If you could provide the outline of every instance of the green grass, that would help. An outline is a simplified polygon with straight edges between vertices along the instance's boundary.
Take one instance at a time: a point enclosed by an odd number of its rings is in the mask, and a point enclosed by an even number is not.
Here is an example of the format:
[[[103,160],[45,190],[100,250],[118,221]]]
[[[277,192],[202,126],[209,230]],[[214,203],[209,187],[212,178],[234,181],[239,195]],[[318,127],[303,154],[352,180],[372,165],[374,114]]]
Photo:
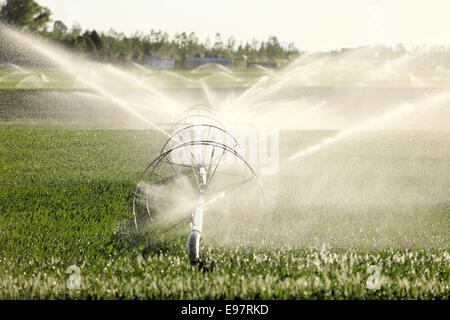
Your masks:
[[[410,234],[409,238],[420,237],[431,239],[422,243],[397,242],[392,247],[384,246],[378,249],[348,244],[330,249],[315,247],[314,241],[301,245],[220,247],[206,241],[204,253],[205,265],[201,268],[193,268],[189,264],[185,248],[186,237],[182,233],[176,241],[157,240],[150,234],[135,234],[129,230],[132,195],[138,175],[159,150],[163,137],[155,132],[147,131],[66,128],[36,124],[26,124],[3,122],[0,126],[0,299],[40,299],[63,298],[128,299],[341,299],[450,299],[449,204],[444,202],[438,209],[425,207],[409,216],[416,221],[399,230],[399,238],[408,237],[409,227],[419,224],[430,224],[419,233]],[[327,229],[340,220],[317,207],[313,220],[309,220],[310,233],[302,235],[303,239],[331,236],[353,231],[351,221],[366,227],[373,221],[359,220],[356,214],[345,221],[348,225],[336,234],[334,229]],[[288,150],[307,141],[320,140],[330,132],[302,132],[279,138]],[[444,176],[438,179],[434,176],[446,168],[445,154],[434,156],[425,152],[416,159],[435,158],[438,170],[430,177],[445,191],[448,186]],[[82,283],[80,290],[69,290],[66,285],[68,275],[64,272],[73,263],[81,268]],[[372,290],[367,287],[368,267],[374,264],[381,269],[380,289]],[[366,151],[361,157],[374,158],[380,168],[385,165],[376,147]],[[390,135],[389,145],[394,149],[398,148],[405,137]],[[406,166],[401,157],[408,158],[408,148],[399,149],[399,166]],[[421,138],[424,146],[437,139],[440,132]],[[413,174],[417,167],[412,166],[403,177]],[[427,179],[426,173],[420,172],[418,179]],[[353,151],[345,148],[339,154],[343,155]],[[325,157],[316,165],[325,167]]]

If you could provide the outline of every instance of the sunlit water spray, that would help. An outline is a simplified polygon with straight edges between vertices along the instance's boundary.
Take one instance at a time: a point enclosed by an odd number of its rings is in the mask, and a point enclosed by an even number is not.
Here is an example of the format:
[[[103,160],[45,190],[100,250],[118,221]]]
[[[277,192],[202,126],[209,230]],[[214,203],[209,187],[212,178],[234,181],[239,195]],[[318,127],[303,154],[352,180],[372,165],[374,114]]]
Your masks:
[[[219,230],[209,238],[213,242],[245,243],[243,236],[262,242],[272,239],[270,243],[276,245],[284,244],[307,245],[326,241],[328,236],[340,236],[333,240],[335,245],[352,245],[361,243],[372,232],[373,238],[404,244],[395,235],[396,229],[402,229],[401,222],[408,222],[409,212],[401,208],[389,215],[382,211],[359,226],[354,222],[364,218],[352,216],[361,209],[352,208],[354,198],[360,198],[358,204],[363,203],[366,211],[377,210],[372,203],[383,202],[381,197],[365,198],[366,194],[350,193],[344,181],[336,182],[337,173],[332,171],[334,167],[321,169],[320,162],[333,161],[324,150],[345,141],[351,142],[351,138],[380,127],[385,123],[401,124],[404,119],[419,110],[433,119],[444,115],[436,107],[448,104],[448,95],[438,95],[432,92],[433,97],[414,101],[403,101],[394,103],[381,112],[368,114],[338,133],[301,148],[296,145],[290,145],[279,174],[279,181],[273,182],[266,178],[266,188],[270,194],[269,208],[273,210],[263,234],[258,230],[250,236],[250,231],[224,239],[225,230]],[[220,116],[226,123],[245,122],[254,127],[271,127],[283,130],[301,130],[310,119],[316,119],[308,128],[321,129],[324,122],[332,123],[327,128],[332,127],[337,117],[348,117],[358,107],[349,99],[335,102],[318,94],[318,96],[285,96],[286,92],[299,90],[297,86],[325,86],[342,81],[351,88],[380,81],[396,85],[389,77],[405,78],[414,85],[428,84],[432,82],[418,74],[409,74],[420,54],[405,55],[390,62],[374,61],[364,58],[371,50],[362,50],[354,54],[333,58],[306,54],[283,70],[276,72],[266,72],[246,90],[237,90],[222,96],[208,85],[219,79],[240,84],[240,79],[230,70],[221,66],[215,66],[216,72],[196,82],[171,72],[161,72],[165,76],[184,81],[186,85],[199,84],[210,104],[218,106]],[[169,136],[167,131],[160,127],[154,117],[162,115],[169,119],[173,119],[191,105],[182,105],[153,87],[152,82],[159,82],[156,77],[139,78],[117,67],[89,63],[68,54],[54,46],[13,31],[7,31],[10,37],[21,42],[52,61],[63,70],[75,76],[80,86],[92,89],[150,127]],[[401,186],[401,182],[389,180],[377,183],[366,183],[370,195],[382,188],[403,193],[406,199],[414,194]],[[188,195],[178,195],[170,199],[177,205],[170,208],[171,213],[178,212],[183,217],[190,214],[182,206],[196,206],[196,200],[190,201]],[[126,84],[122,89],[139,89],[136,97],[131,94],[127,97],[112,90],[103,72],[116,79],[120,79],[119,86]],[[229,197],[228,192],[221,192],[204,205],[220,209],[221,203]],[[419,228],[431,211],[425,208],[425,214],[415,220],[414,229],[419,234],[423,229]],[[437,79],[445,78],[447,68],[433,68],[433,77]],[[431,204],[447,203],[441,194],[435,192],[436,196],[428,199]],[[354,153],[351,159],[356,167],[364,166],[364,161],[358,162],[360,154]],[[162,192],[163,188],[146,186],[148,190],[154,194]],[[135,63],[134,67],[147,74],[154,73]],[[360,171],[361,178],[373,179],[368,171]],[[390,225],[377,222],[378,216],[390,221]],[[331,201],[336,188],[341,192],[336,200]],[[361,231],[361,235],[346,239],[346,235]],[[410,179],[418,170],[413,173],[405,173],[401,178]],[[446,135],[442,134],[440,144],[447,146]],[[293,189],[293,196],[283,197],[283,193]],[[341,90],[340,94],[352,96],[352,91]],[[29,78],[45,84],[45,78]],[[341,212],[337,209],[344,204],[349,205]],[[442,149],[437,148],[438,158],[443,154]],[[410,199],[411,206],[417,205],[418,201]],[[310,156],[311,161],[296,162]],[[415,182],[417,186],[425,188],[426,184]],[[378,234],[380,228],[386,231],[385,235]],[[342,165],[337,158],[335,166]],[[295,193],[301,193],[301,197],[295,198]],[[307,202],[309,198],[321,200]],[[319,164],[314,168],[313,159]],[[348,104],[350,108],[338,108]],[[329,148],[336,153],[338,148]],[[318,233],[320,240],[314,240]],[[227,229],[235,226],[222,226]],[[243,224],[241,219],[236,225]],[[252,148],[251,144],[243,148]],[[285,223],[273,223],[280,220]],[[294,148],[300,150],[293,153]],[[286,203],[294,205],[290,208]],[[305,209],[306,204],[311,206]]]
[[[358,125],[350,129],[344,130],[340,132],[336,135],[332,137],[327,138],[320,143],[313,145],[309,147],[304,150],[299,151],[288,158],[288,161],[293,161],[313,154],[325,148],[326,147],[336,143],[345,138],[360,131],[369,129],[373,126],[382,121],[387,121],[408,111],[412,110],[413,106],[409,105],[404,105],[404,106],[393,111],[388,114],[368,121],[360,125]]]
[[[114,102],[118,106],[156,130],[170,137],[170,134],[157,125],[147,117],[136,111],[129,102],[126,101],[102,84],[103,80],[96,79],[96,75],[95,70],[101,66],[101,65],[81,60],[55,46],[45,43],[42,41],[4,27],[4,32],[10,37],[30,48],[55,64],[63,71],[75,77],[81,83],[94,90],[103,96]],[[125,81],[128,85],[137,85],[151,93],[155,97],[153,102],[146,99],[142,107],[147,109],[154,104],[159,108],[151,108],[155,112],[167,112],[167,109],[171,110],[171,117],[174,117],[184,109],[154,89],[140,83],[137,78],[112,66],[107,66],[106,70],[119,76],[121,81]]]
[[[144,74],[151,74],[153,73],[152,70],[145,67],[140,64],[133,62],[132,61],[132,65],[136,67],[139,70],[144,72]]]
[[[287,161],[294,161],[313,154],[325,148],[334,144],[347,137],[362,131],[368,130],[386,122],[388,122],[396,118],[403,117],[410,113],[418,110],[416,109],[427,107],[429,108],[428,112],[433,112],[433,107],[441,105],[450,99],[449,94],[444,94],[439,96],[430,98],[420,101],[414,105],[410,104],[406,104],[384,115],[369,120],[361,124],[346,130],[340,131],[337,135],[325,139],[321,142],[308,147],[308,148],[299,151],[289,157]]]

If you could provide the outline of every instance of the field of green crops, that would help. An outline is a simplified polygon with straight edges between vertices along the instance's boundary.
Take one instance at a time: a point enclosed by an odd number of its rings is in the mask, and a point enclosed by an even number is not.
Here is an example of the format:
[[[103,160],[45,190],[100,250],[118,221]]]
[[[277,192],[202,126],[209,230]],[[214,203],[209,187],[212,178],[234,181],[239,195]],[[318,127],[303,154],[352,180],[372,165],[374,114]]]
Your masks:
[[[122,70],[149,84],[154,88],[165,89],[183,89],[202,88],[203,84],[211,88],[249,88],[264,76],[268,76],[267,84],[273,84],[278,79],[272,75],[276,70],[247,69],[219,70],[147,70],[143,67],[123,66]],[[45,90],[71,90],[90,89],[87,85],[67,74],[51,68],[27,68],[17,70],[13,68],[4,68],[0,67],[0,90],[9,90],[13,89],[26,90],[32,89]],[[450,84],[450,74],[445,74],[436,79],[432,74],[424,72],[415,72],[416,79],[433,79],[431,80],[416,80],[410,78],[406,73],[394,79],[382,79],[363,82],[365,87],[395,87],[448,88]],[[326,87],[352,87],[356,85],[361,86],[360,80],[364,75],[350,73],[343,75],[339,72],[326,72],[321,70],[320,74],[314,76],[310,83],[300,83],[301,86]],[[98,72],[95,76],[102,78],[107,88],[114,89],[133,89],[134,83],[126,83],[116,76],[111,77],[106,70]],[[291,85],[295,85],[295,81]]]
[[[146,164],[159,150],[163,137],[153,131],[127,130],[83,129],[32,123],[4,121],[0,125],[0,299],[41,299],[64,298],[125,299],[383,299],[450,299],[449,203],[417,213],[432,216],[422,237],[438,236],[441,242],[434,246],[387,247],[376,249],[355,246],[329,249],[304,246],[253,247],[249,246],[231,247],[206,246],[204,253],[204,265],[198,269],[189,265],[185,247],[186,235],[180,235],[179,241],[155,241],[147,235],[125,231],[130,222],[132,193],[138,176]],[[78,265],[81,271],[81,289],[68,289],[66,269],[71,265]],[[304,132],[290,138],[291,145],[306,138],[316,139],[329,134]],[[380,269],[379,288],[370,288],[372,264]],[[448,191],[448,181],[442,178],[440,187]]]
[[[210,88],[238,88],[250,86],[258,78],[266,74],[258,70],[234,70],[232,74],[227,72],[214,70],[204,70],[193,72],[191,70],[159,71],[143,70],[130,67],[124,69],[129,73],[140,79],[151,83],[154,88],[201,88],[202,84],[200,80],[206,82]],[[18,71],[14,69],[0,68],[0,90],[6,90],[16,89],[25,90],[29,89],[50,90],[72,90],[87,89],[86,85],[76,80],[76,78],[65,73],[53,69],[39,68],[33,68],[23,69]],[[123,89],[124,85],[132,88],[134,83],[124,84],[118,77],[114,77],[108,80],[107,86],[110,88],[118,88]],[[104,71],[103,77],[107,77],[107,73]]]

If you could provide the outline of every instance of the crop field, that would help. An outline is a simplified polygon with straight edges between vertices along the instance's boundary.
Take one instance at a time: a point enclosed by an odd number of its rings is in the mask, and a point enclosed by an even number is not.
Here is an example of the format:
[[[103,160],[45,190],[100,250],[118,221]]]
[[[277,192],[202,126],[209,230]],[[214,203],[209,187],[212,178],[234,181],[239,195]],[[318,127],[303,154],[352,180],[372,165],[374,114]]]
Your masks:
[[[392,169],[407,184],[416,188],[414,194],[439,192],[434,203],[424,203],[414,207],[381,205],[368,209],[364,219],[355,210],[340,214],[341,208],[315,206],[299,209],[286,207],[272,208],[274,214],[286,218],[287,224],[297,213],[299,240],[281,242],[276,245],[222,245],[213,241],[204,243],[204,262],[200,268],[190,266],[186,251],[186,234],[181,233],[177,241],[156,240],[148,234],[130,232],[131,202],[136,181],[143,168],[157,153],[164,137],[155,131],[141,130],[108,130],[103,128],[54,125],[43,122],[3,121],[0,125],[0,299],[41,299],[64,298],[113,299],[408,299],[450,299],[450,261],[449,202],[442,201],[449,189],[448,180],[449,164],[448,160],[449,134],[441,132],[376,134],[374,139],[383,140],[399,161]],[[282,156],[295,145],[318,140],[331,134],[327,131],[283,132],[280,138]],[[367,149],[358,160],[371,159],[371,165],[382,170],[393,157],[392,153],[384,157],[376,147]],[[401,159],[410,157],[416,150],[398,147],[412,138],[428,150],[415,157],[404,171],[397,171],[402,165]],[[80,266],[82,281],[80,290],[67,289],[67,268],[74,264]],[[358,148],[358,142],[338,149],[332,154],[333,162],[344,163],[351,148]],[[369,285],[374,272],[371,266],[376,266],[380,272],[378,287],[374,288]],[[323,157],[317,165],[330,171],[332,167]],[[419,181],[428,186],[430,190],[420,189]],[[415,175],[420,168],[429,168]]]
[[[194,88],[202,88],[205,84],[210,88],[249,88],[264,76],[269,76],[267,84],[276,84],[278,79],[272,75],[279,70],[249,69],[233,69],[169,70],[152,70],[140,65],[134,66],[123,66],[119,69],[132,75],[155,88],[165,89]],[[300,86],[327,87],[350,87],[354,86],[379,87],[410,87],[433,88],[448,88],[450,84],[450,72],[436,76],[431,72],[420,70],[408,73],[401,73],[397,77],[389,79],[373,79],[361,82],[360,79],[364,78],[364,69],[357,72],[344,69],[321,71],[306,83],[301,83]],[[42,68],[25,67],[18,70],[13,68],[4,68],[0,68],[0,90],[10,90],[14,89],[21,90],[71,90],[90,89],[87,85],[72,75],[50,68]],[[103,81],[103,85],[113,89],[134,89],[136,84],[131,82],[127,83],[113,77]],[[103,66],[103,70],[97,71],[96,77],[103,78],[108,78],[108,69]]]
[[[141,65],[141,69],[128,66],[121,69],[149,83],[156,88],[202,88],[202,83],[207,83],[209,87],[216,88],[222,88],[245,87],[252,85],[257,79],[265,74],[260,70],[245,69],[239,70],[229,70],[225,71],[217,70],[177,70],[172,71],[144,69]],[[0,67],[0,90],[10,89],[25,90],[29,89],[50,90],[78,90],[87,88],[86,84],[79,81],[75,77],[51,68],[23,68],[19,69],[3,68]],[[109,80],[106,84],[109,88],[124,89],[132,89],[135,83],[124,83],[114,78]],[[99,77],[106,76],[107,72],[103,71],[104,75],[100,70]]]
[[[240,315],[271,317],[286,307],[289,303],[275,303],[279,309],[257,309],[272,304],[266,300],[450,300],[450,51],[444,26],[449,21],[440,6],[393,6],[358,3],[344,7],[333,4],[303,5],[278,3],[272,6],[226,4],[240,12],[203,5],[200,11],[181,1],[163,6],[127,3],[127,7],[81,4],[75,6],[47,1],[49,8],[39,5],[40,0],[0,0],[0,300],[151,300],[177,316],[225,316],[231,307],[240,307]],[[182,308],[167,308],[160,300],[182,300]],[[333,37],[319,35],[329,31],[324,22],[333,27]],[[219,311],[217,300],[232,301]],[[428,18],[416,24],[417,12]],[[237,301],[247,301],[245,311]]]

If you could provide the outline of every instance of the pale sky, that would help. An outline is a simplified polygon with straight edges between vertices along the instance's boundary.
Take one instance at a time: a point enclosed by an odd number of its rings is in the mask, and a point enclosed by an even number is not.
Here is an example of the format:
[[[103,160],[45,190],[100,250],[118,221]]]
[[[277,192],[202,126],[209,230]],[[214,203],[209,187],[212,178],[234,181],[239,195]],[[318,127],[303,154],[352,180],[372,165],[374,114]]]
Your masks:
[[[225,0],[221,1],[207,0],[128,0],[124,1],[104,0],[37,0],[37,2],[51,9],[53,20],[62,20],[70,27],[75,19],[79,22],[83,29],[107,31],[111,28],[128,35],[140,30],[147,34],[151,28],[166,31],[172,36],[177,32],[195,32],[202,41],[207,37],[213,39],[216,32],[220,32],[223,40],[233,35],[239,42],[253,39],[266,40],[272,34],[285,44],[293,41],[300,50],[326,50],[378,43],[391,45],[400,42],[408,46],[415,45],[450,44],[450,0],[278,0],[274,1],[258,0]]]

